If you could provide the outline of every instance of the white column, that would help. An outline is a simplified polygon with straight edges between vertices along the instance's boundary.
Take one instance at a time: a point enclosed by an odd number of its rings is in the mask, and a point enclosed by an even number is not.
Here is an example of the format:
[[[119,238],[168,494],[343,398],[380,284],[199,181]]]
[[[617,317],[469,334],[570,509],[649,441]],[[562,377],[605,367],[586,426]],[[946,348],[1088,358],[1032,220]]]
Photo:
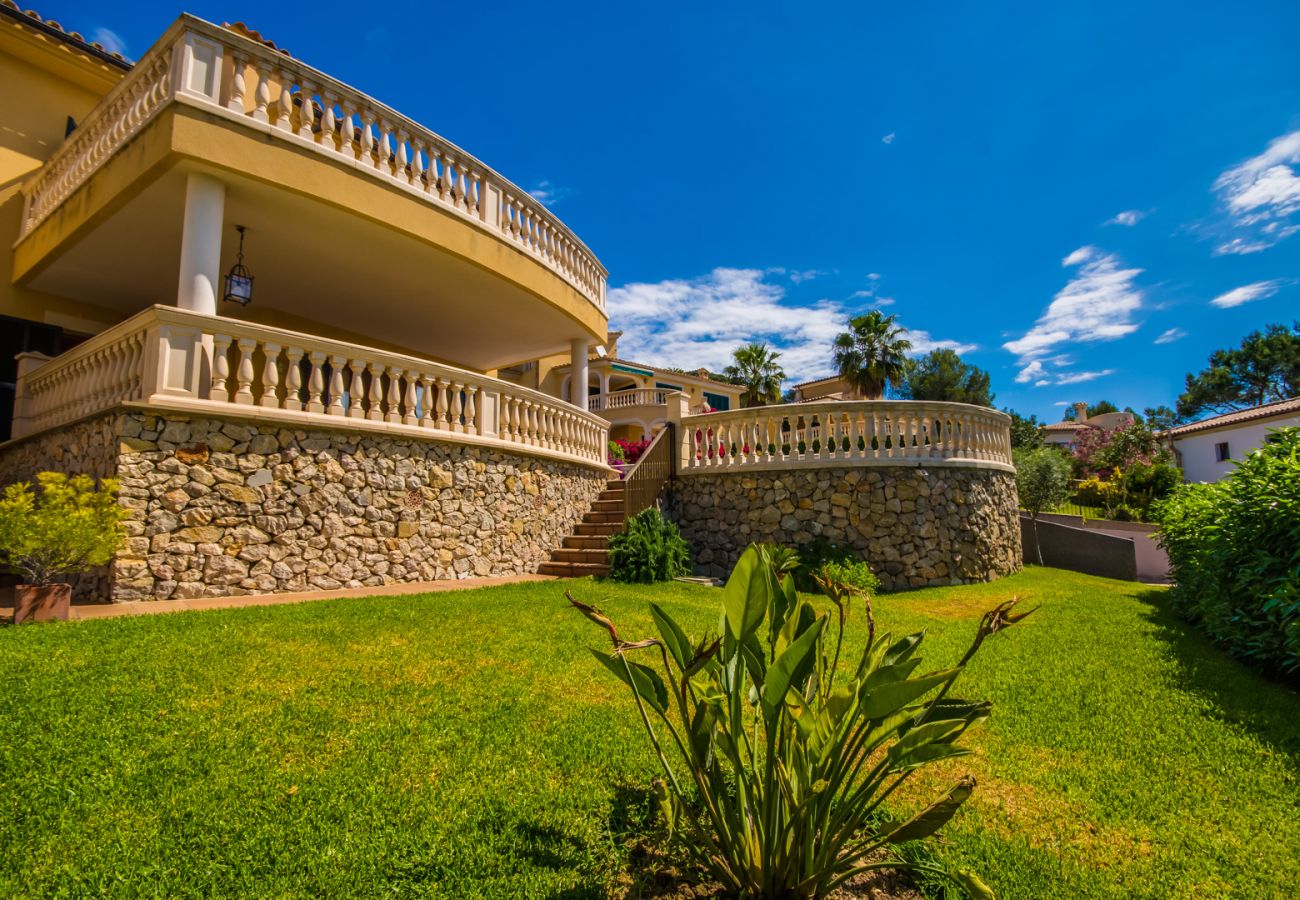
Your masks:
[[[225,185],[220,181],[202,173],[191,173],[187,180],[177,301],[178,308],[215,316],[221,290],[220,259],[224,214]]]
[[[588,387],[588,364],[589,342],[585,337],[573,339],[571,343],[571,361],[570,402],[584,411],[587,407]]]

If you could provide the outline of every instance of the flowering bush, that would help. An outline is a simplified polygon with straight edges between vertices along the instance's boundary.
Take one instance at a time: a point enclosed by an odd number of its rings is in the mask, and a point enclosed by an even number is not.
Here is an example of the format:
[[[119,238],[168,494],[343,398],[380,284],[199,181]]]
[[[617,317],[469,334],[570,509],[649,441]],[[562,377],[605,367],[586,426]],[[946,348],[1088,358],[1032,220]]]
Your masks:
[[[118,482],[104,478],[97,489],[94,479],[87,475],[70,476],[55,472],[42,472],[37,475],[38,494],[29,483],[21,482],[8,486],[0,499],[0,565],[16,570],[27,583],[44,586],[59,578],[108,563],[125,540],[123,522],[129,511],[118,506]]]
[[[649,446],[652,441],[648,438],[637,441],[631,441],[620,438],[610,442],[618,447],[622,455],[622,460],[630,464],[636,463]]]

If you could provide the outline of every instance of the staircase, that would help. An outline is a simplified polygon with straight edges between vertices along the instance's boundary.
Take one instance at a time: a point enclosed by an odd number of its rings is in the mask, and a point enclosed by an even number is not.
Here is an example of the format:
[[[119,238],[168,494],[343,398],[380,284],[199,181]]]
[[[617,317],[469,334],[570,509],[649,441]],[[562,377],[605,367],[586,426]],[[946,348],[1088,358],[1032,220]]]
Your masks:
[[[562,547],[552,551],[551,560],[540,565],[538,574],[564,577],[603,576],[609,573],[606,544],[609,536],[624,531],[626,488],[623,480],[610,480],[581,522],[576,525],[572,534],[564,538]]]

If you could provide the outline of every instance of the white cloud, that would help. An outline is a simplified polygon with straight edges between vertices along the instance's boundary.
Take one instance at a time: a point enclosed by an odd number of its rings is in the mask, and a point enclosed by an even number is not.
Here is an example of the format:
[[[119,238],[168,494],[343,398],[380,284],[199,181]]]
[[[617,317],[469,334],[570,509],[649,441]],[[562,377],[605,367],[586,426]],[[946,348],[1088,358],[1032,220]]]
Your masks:
[[[1172,343],[1181,339],[1187,336],[1187,332],[1182,329],[1177,327],[1173,327],[1161,333],[1154,341],[1155,344],[1160,345]]]
[[[850,295],[850,299],[855,300],[866,300],[870,301],[869,305],[879,308],[893,305],[897,302],[895,298],[887,297],[880,297],[876,295],[874,290],[869,289],[857,291]]]
[[[1300,225],[1291,224],[1291,217],[1300,211],[1300,178],[1295,167],[1300,161],[1300,129],[1274,139],[1262,153],[1226,170],[1215,182],[1214,188],[1227,215],[1231,227],[1244,233],[1221,242],[1215,249],[1216,254],[1246,254],[1263,251],[1300,230]]]
[[[867,275],[867,279],[874,281],[878,280],[882,277],[879,273],[873,272]]]
[[[1052,404],[1057,407],[1064,407],[1074,405],[1069,401],[1057,401]]]
[[[1129,227],[1136,225],[1139,221],[1147,216],[1149,212],[1137,210],[1126,210],[1119,213],[1104,223],[1106,225],[1119,225]]]
[[[1050,372],[1044,365],[1045,360],[1059,367],[1072,362],[1064,355],[1048,356],[1060,344],[1114,340],[1136,331],[1139,326],[1131,317],[1142,308],[1144,295],[1134,282],[1142,269],[1122,268],[1119,256],[1086,245],[1069,254],[1061,263],[1066,267],[1080,266],[1079,272],[1055,296],[1033,327],[1021,337],[1004,343],[1003,348],[1016,355],[1021,369],[1016,378],[1017,383],[1054,384],[1069,384],[1102,376],[1110,371],[1091,373]]]
[[[881,142],[887,145],[891,144],[895,141],[896,137],[896,132],[891,132],[881,138]]]
[[[1117,370],[1111,369],[1096,371],[1088,371],[1061,375],[1056,379],[1055,384],[1062,385],[1076,384],[1090,381],[1113,374]]]
[[[628,359],[655,365],[693,369],[705,367],[717,372],[731,362],[731,350],[748,341],[766,341],[782,354],[780,361],[791,380],[799,381],[827,374],[832,370],[832,344],[853,312],[843,304],[828,299],[801,306],[785,303],[786,287],[767,279],[774,272],[752,269],[718,268],[696,279],[672,279],[654,283],[632,283],[609,290],[607,301],[612,327],[625,329],[618,351]],[[927,331],[911,330],[908,336],[917,355],[944,346],[962,354],[976,349],[975,345],[934,338]]]
[[[98,27],[91,32],[91,41],[100,44],[107,52],[120,54],[125,58],[130,58],[128,48],[124,40],[112,30],[104,27]]]
[[[797,285],[814,279],[824,274],[822,270],[810,269],[800,271],[798,270],[789,272],[788,276],[791,282]]]
[[[527,192],[530,196],[547,206],[553,205],[570,194],[569,189],[555,186],[548,180],[543,180]]]
[[[1254,283],[1242,286],[1223,293],[1210,301],[1210,305],[1224,309],[1239,306],[1249,302],[1273,296],[1283,287],[1287,285],[1288,281],[1284,279],[1274,279]]]

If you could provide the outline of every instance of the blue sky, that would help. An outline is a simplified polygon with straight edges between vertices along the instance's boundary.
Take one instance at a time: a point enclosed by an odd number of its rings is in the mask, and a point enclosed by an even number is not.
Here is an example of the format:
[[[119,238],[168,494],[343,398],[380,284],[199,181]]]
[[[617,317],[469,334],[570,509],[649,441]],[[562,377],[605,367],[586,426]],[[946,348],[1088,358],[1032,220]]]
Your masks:
[[[1069,401],[1107,398],[1122,406],[1172,405],[1187,372],[1262,324],[1300,316],[1300,3],[1214,3],[610,4],[277,4],[201,1],[183,8],[212,21],[246,21],[297,56],[388,103],[466,148],[547,202],[610,268],[611,325],[627,329],[620,354],[646,362],[719,368],[740,341],[763,338],[782,348],[790,375],[804,379],[829,372],[829,342],[846,317],[881,304],[911,330],[917,347],[951,346],[991,372],[998,403],[1055,420]],[[183,7],[157,2],[122,4],[41,2],[41,13],[140,56]]]

